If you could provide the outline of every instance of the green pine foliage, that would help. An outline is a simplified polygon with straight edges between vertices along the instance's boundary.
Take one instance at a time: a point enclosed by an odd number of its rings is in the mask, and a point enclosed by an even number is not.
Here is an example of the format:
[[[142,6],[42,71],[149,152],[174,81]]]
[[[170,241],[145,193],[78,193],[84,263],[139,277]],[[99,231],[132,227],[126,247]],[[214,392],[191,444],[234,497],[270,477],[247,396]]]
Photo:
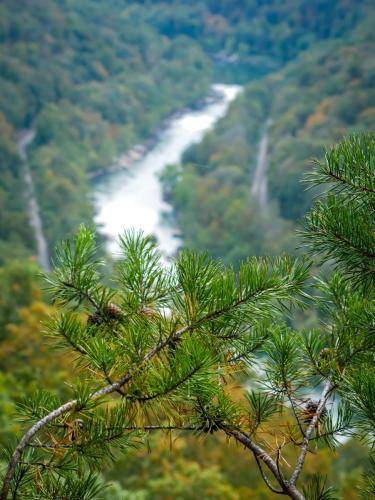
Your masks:
[[[326,258],[334,258],[338,270],[343,274],[351,278],[351,282],[373,289],[375,280],[375,142],[373,133],[349,138],[327,152],[325,162],[318,163],[314,172],[308,177],[308,181],[313,184],[328,184],[327,198],[316,203],[305,219],[306,231],[305,235],[312,251],[318,253]]]
[[[375,403],[373,359],[374,354],[375,312],[375,238],[375,184],[375,140],[374,133],[349,137],[326,152],[325,162],[317,162],[314,172],[306,179],[311,183],[325,186],[326,197],[316,201],[313,207],[305,219],[305,229],[303,235],[311,251],[322,259],[330,258],[339,273],[333,275],[330,284],[321,284],[320,289],[324,288],[330,303],[334,306],[335,327],[331,329],[331,338],[329,350],[325,352],[324,363],[338,379],[341,386],[339,390],[342,400],[353,413],[355,433],[370,446],[374,446],[374,411]],[[374,467],[366,477],[367,488],[364,493],[366,498],[370,498],[375,494],[374,483]]]
[[[299,480],[308,452],[318,452],[325,446],[336,449],[339,436],[355,436],[371,447],[374,443],[374,303],[374,282],[368,277],[372,267],[342,267],[352,256],[330,240],[330,233],[321,232],[318,246],[311,245],[312,251],[328,250],[338,270],[328,280],[316,279],[317,295],[314,299],[322,320],[319,328],[310,332],[295,331],[284,323],[284,319],[311,299],[304,291],[311,263],[296,258],[250,259],[241,264],[237,273],[207,255],[185,250],[167,267],[163,266],[154,239],[132,231],[121,236],[122,256],[117,263],[110,287],[101,278],[102,263],[99,259],[93,231],[82,226],[73,242],[66,240],[57,251],[54,272],[47,278],[50,296],[60,311],[48,324],[47,331],[56,348],[75,352],[75,363],[80,371],[79,381],[72,386],[72,399],[65,404],[43,389],[19,406],[20,418],[29,428],[11,456],[11,446],[4,449],[3,460],[10,464],[4,480],[3,499],[8,495],[55,499],[56,491],[71,491],[74,498],[98,498],[103,485],[94,473],[118,458],[119,453],[129,454],[134,447],[142,446],[149,433],[157,430],[189,432],[209,440],[211,435],[221,433],[240,444],[254,456],[262,478],[272,492],[296,499],[338,498],[336,492],[322,476],[314,475],[302,487]],[[319,199],[306,218],[305,240],[311,240],[313,215],[322,205],[327,215],[331,209],[330,197],[339,195],[342,211],[363,219],[363,206],[372,206],[374,198],[370,168],[374,157],[374,136],[368,135],[347,139],[326,154],[326,163],[317,165],[313,183],[329,182],[327,197]],[[363,493],[372,497],[374,481],[370,471]],[[245,379],[250,380],[236,397],[232,386]],[[334,233],[342,227],[343,219],[334,218],[329,229]],[[249,368],[256,366],[257,374],[249,379]],[[350,164],[361,166],[354,174]]]
[[[108,288],[102,282],[99,274],[102,263],[97,260],[97,250],[92,232],[82,227],[73,244],[66,240],[57,253],[54,273],[48,277],[49,291],[53,300],[63,311],[50,321],[48,331],[56,343],[56,347],[76,351],[76,363],[84,369],[85,376],[74,389],[74,400],[69,410],[47,424],[30,447],[28,462],[36,467],[48,460],[49,468],[42,468],[36,487],[49,490],[50,474],[66,474],[66,482],[72,472],[72,464],[76,462],[77,472],[84,466],[96,470],[113,457],[112,450],[116,448],[127,452],[142,430],[150,426],[162,427],[169,421],[172,427],[191,428],[197,433],[214,433],[240,421],[241,410],[224,390],[224,384],[216,383],[235,369],[245,369],[244,361],[256,352],[269,337],[269,325],[292,305],[304,304],[303,286],[310,265],[289,258],[251,260],[243,263],[238,274],[205,256],[184,250],[171,268],[162,268],[159,255],[152,239],[136,233],[125,234],[122,238],[123,259],[118,262],[116,277],[117,289]],[[55,397],[40,391],[32,401],[21,405],[22,417],[35,424],[60,405]],[[30,490],[30,482],[26,479],[18,484],[15,478],[12,488],[19,488],[23,495]],[[108,393],[119,394],[109,406],[104,397]]]

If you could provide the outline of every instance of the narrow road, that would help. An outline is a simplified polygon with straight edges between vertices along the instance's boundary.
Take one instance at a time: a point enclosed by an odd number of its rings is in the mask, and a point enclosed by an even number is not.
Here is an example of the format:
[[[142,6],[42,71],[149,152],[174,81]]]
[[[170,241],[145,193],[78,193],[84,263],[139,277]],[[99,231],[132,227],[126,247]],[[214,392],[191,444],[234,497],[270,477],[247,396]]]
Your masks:
[[[35,133],[32,129],[19,131],[17,138],[17,150],[23,162],[24,174],[27,190],[27,199],[29,211],[30,223],[31,226],[34,230],[37,249],[37,260],[42,269],[47,272],[50,271],[50,265],[47,242],[44,235],[42,222],[31,171],[28,161],[27,150],[28,147],[34,139]]]
[[[268,119],[266,123],[265,128],[260,141],[258,152],[257,156],[256,167],[251,188],[251,193],[257,200],[261,208],[266,208],[268,200],[267,177],[267,158],[268,140],[269,138],[268,131],[272,121],[271,119]]]

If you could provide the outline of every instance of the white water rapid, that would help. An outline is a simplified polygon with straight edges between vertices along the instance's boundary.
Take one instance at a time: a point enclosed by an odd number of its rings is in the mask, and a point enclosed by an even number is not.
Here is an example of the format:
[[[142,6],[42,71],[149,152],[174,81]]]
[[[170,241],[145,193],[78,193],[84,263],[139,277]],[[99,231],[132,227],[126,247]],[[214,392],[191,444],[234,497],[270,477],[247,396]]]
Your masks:
[[[177,230],[162,219],[162,213],[170,211],[170,206],[163,200],[161,187],[158,176],[167,164],[174,164],[180,162],[183,152],[191,145],[200,141],[203,137],[225,113],[230,103],[241,90],[241,86],[217,84],[212,87],[215,92],[220,94],[220,98],[205,105],[200,110],[188,110],[181,113],[178,117],[172,118],[165,128],[161,131],[156,145],[141,159],[130,164],[127,169],[103,176],[95,180],[93,192],[94,205],[96,212],[95,220],[100,230],[108,239],[108,250],[115,255],[118,250],[117,238],[124,230],[132,228],[141,229],[146,233],[153,234],[157,239],[161,250],[164,256],[169,257],[175,253],[180,243],[179,239],[176,235]]]

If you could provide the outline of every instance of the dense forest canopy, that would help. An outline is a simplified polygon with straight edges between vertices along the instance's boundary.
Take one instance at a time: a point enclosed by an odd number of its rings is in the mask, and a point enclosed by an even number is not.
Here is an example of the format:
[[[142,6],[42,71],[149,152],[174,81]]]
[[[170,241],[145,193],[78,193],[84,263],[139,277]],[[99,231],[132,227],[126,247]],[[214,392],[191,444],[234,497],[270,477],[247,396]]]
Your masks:
[[[211,254],[225,259],[229,262],[239,260],[250,254],[277,254],[284,250],[294,253],[296,245],[293,233],[295,227],[311,204],[315,191],[307,191],[301,181],[304,173],[310,169],[314,158],[321,158],[325,147],[347,134],[365,130],[373,130],[375,125],[375,67],[373,55],[375,47],[371,34],[363,40],[362,35],[343,42],[331,41],[301,54],[284,68],[263,79],[247,84],[242,95],[234,102],[226,116],[204,139],[201,144],[192,146],[184,155],[182,167],[168,167],[162,177],[166,197],[171,201],[175,209],[178,224],[182,229],[186,243],[197,249],[208,248]],[[267,207],[260,207],[255,196],[248,195],[256,167],[260,139],[267,129],[268,140],[267,161],[267,180],[268,200]]]
[[[36,129],[36,136],[30,152],[47,238],[51,248],[63,237],[74,232],[78,222],[92,220],[92,210],[86,196],[88,189],[86,172],[108,166],[115,155],[147,137],[169,113],[203,96],[213,78],[229,72],[233,80],[242,73],[249,79],[281,66],[318,42],[333,39],[345,41],[366,21],[371,26],[372,2],[340,0],[312,2],[254,1],[232,2],[172,2],[105,1],[84,0],[79,2],[5,0],[0,7],[0,103],[2,130],[2,181],[4,193],[1,197],[4,221],[1,225],[0,238],[4,249],[2,260],[14,253],[13,240],[20,254],[34,253],[32,238],[23,224],[13,221],[25,217],[22,198],[14,207],[13,194],[22,183],[14,158],[15,146],[12,138],[17,130],[27,127]],[[314,81],[320,79],[320,75],[312,74]]]
[[[29,395],[43,383],[57,396],[64,398],[68,389],[60,384],[69,377],[66,355],[55,357],[53,368],[49,360],[53,354],[40,335],[41,323],[55,313],[38,275],[36,238],[30,222],[29,192],[20,142],[25,128],[36,133],[26,152],[48,249],[52,257],[57,242],[74,234],[81,223],[92,225],[94,213],[90,197],[90,174],[107,169],[117,155],[149,139],[171,113],[201,101],[209,91],[210,85],[218,82],[239,83],[244,87],[225,115],[200,143],[185,151],[181,165],[168,165],[161,177],[165,198],[170,202],[184,245],[200,252],[207,249],[210,255],[238,268],[239,262],[253,255],[303,254],[294,232],[322,187],[307,191],[300,180],[312,167],[312,159],[324,157],[324,149],[348,135],[375,129],[375,8],[372,0],[79,0],[3,0],[0,4],[0,382],[0,437],[7,440],[20,429],[12,414],[21,395]],[[159,451],[161,461],[141,450],[138,457],[129,457],[105,474],[115,481],[108,498],[165,498],[168,493],[177,498],[195,498],[196,487],[208,498],[272,498],[256,473],[248,477],[248,467],[235,448],[222,449],[223,439],[215,435],[209,445],[183,436],[171,453],[176,459],[169,461],[169,444],[153,435],[149,446]],[[356,487],[368,466],[365,447],[350,439],[341,447],[337,460],[332,461],[325,447],[320,459],[310,456],[306,478],[317,472],[328,475],[328,483],[336,482],[343,498],[359,499]],[[260,143],[267,136],[267,203],[263,206],[249,188],[256,172]],[[304,325],[315,325],[319,313],[307,310],[295,321]]]

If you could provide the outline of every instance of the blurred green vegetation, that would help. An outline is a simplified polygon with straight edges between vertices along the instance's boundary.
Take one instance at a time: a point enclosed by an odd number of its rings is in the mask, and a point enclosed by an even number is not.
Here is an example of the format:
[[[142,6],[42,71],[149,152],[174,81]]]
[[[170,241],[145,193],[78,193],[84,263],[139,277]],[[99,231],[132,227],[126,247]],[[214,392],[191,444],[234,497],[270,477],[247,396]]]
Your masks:
[[[366,21],[349,36],[339,40],[329,40],[305,51],[281,70],[257,81],[247,84],[243,92],[231,106],[227,114],[199,145],[192,146],[184,154],[182,166],[168,166],[162,175],[165,196],[173,205],[176,219],[186,245],[199,250],[207,248],[211,254],[228,262],[237,262],[249,255],[279,254],[284,251],[296,253],[295,227],[310,206],[316,191],[307,191],[301,181],[305,173],[311,168],[313,158],[321,158],[328,145],[351,133],[375,128],[375,89],[374,85],[375,63],[373,56],[375,45],[370,20]],[[266,206],[260,206],[257,197],[251,193],[259,145],[269,119],[266,169],[268,200]]]
[[[88,198],[87,172],[110,165],[115,155],[149,136],[167,115],[205,95],[211,78],[211,65],[196,40],[177,34],[173,40],[160,33],[148,19],[147,9],[140,3],[111,1],[101,2],[86,0],[78,2],[33,0],[7,1],[0,4],[0,123],[2,139],[0,145],[1,160],[0,201],[1,212],[0,239],[3,260],[14,255],[14,244],[21,255],[34,252],[34,243],[28,227],[22,195],[22,174],[16,153],[15,130],[31,127],[36,130],[36,137],[30,149],[31,165],[48,243],[52,249],[61,238],[74,232],[79,222],[91,222],[93,214]]]

